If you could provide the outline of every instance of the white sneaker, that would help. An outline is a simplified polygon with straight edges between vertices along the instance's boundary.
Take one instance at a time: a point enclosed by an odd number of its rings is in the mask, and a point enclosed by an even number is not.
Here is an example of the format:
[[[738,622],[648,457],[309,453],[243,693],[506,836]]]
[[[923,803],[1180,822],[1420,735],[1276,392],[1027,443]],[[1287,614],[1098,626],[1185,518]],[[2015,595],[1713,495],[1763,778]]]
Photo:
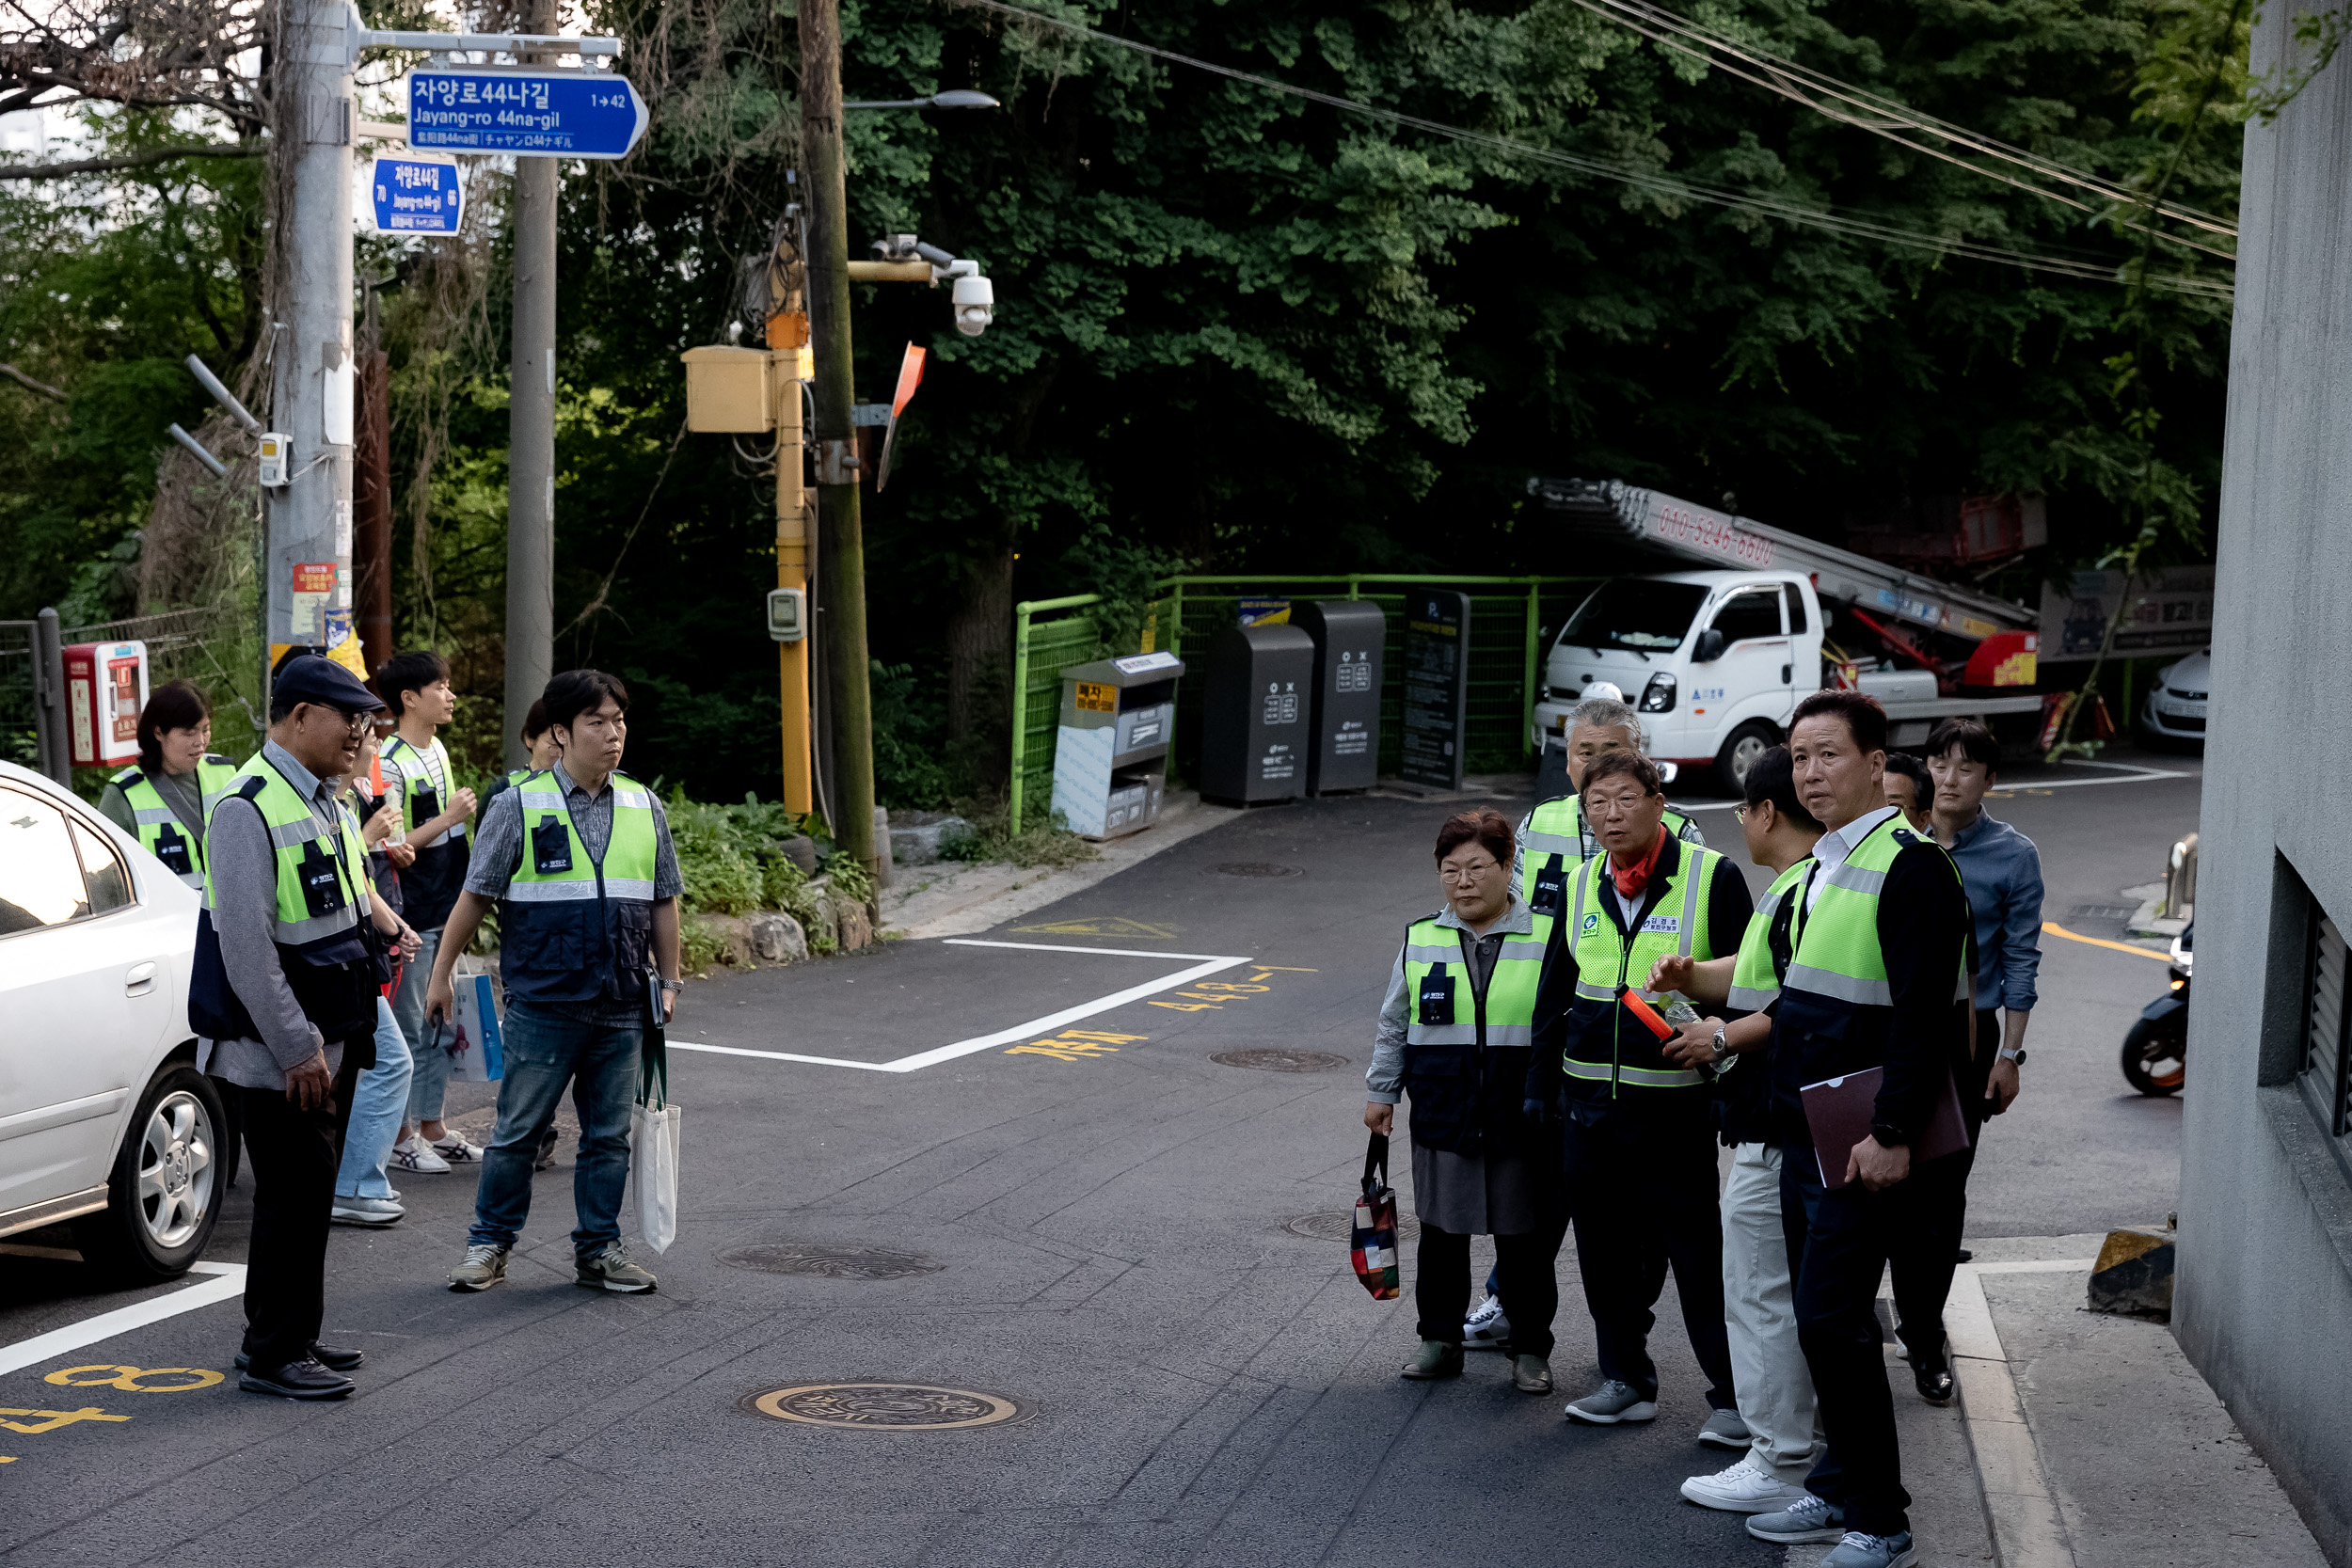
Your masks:
[[[392,1168],[404,1171],[427,1174],[448,1173],[452,1167],[434,1148],[423,1141],[421,1135],[414,1134],[395,1144],[388,1164]]]
[[[1465,1350],[1501,1351],[1510,1335],[1510,1326],[1499,1298],[1491,1295],[1484,1298],[1467,1317],[1464,1325],[1462,1344]]]
[[[1706,1508],[1750,1514],[1776,1512],[1792,1507],[1806,1495],[1804,1487],[1783,1482],[1755,1462],[1752,1452],[1732,1465],[1712,1475],[1692,1477],[1684,1481],[1679,1490],[1684,1498]]]
[[[482,1147],[472,1145],[460,1135],[451,1132],[443,1140],[431,1145],[432,1152],[452,1165],[463,1164],[481,1164],[485,1155]]]
[[[395,1224],[405,1216],[405,1208],[398,1202],[377,1197],[336,1196],[330,1209],[330,1222],[370,1227],[382,1227]]]

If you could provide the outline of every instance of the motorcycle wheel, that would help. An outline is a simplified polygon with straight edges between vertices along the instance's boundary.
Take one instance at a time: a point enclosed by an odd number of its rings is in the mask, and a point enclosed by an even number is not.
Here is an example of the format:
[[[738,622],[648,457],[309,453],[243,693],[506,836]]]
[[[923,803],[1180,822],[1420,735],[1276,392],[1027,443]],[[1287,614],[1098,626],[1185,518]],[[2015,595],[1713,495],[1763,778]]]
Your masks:
[[[2185,1080],[2185,1031],[2168,1030],[2143,1019],[2135,1023],[2123,1042],[2121,1058],[2122,1073],[2137,1092],[2148,1097],[2167,1097],[2180,1091]]]

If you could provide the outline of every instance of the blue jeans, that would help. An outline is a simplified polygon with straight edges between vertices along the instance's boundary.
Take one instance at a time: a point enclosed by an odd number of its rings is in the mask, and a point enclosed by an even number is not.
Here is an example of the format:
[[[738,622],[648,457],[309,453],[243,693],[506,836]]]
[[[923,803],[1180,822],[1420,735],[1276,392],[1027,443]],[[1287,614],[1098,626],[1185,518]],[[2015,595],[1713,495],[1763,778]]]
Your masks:
[[[375,1063],[358,1078],[335,1189],[337,1197],[389,1198],[391,1190],[386,1172],[386,1162],[397,1137],[408,1096],[412,1066],[411,1053],[389,1002],[379,998],[374,1042]]]
[[[534,1159],[568,1084],[582,1131],[574,1179],[577,1223],[572,1236],[577,1255],[590,1257],[619,1237],[619,1212],[629,1166],[630,1111],[637,1091],[644,1028],[587,1022],[551,1007],[519,1000],[509,1003],[503,1027],[504,1074],[501,1083],[496,1127],[485,1153],[469,1244],[514,1245],[528,1216]]]
[[[450,1067],[450,1054],[425,1016],[425,996],[442,939],[442,929],[421,932],[421,951],[404,968],[401,983],[390,1001],[394,1016],[412,1047],[415,1068],[405,1102],[406,1121],[441,1120]],[[439,1032],[446,1037],[450,1027],[444,1024]]]

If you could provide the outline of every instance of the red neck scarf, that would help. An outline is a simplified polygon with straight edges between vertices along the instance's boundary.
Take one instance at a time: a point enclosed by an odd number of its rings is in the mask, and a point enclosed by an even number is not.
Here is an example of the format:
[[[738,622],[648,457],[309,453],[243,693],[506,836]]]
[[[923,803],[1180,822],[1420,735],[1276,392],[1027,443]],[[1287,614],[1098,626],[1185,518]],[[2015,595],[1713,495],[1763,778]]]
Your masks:
[[[1609,868],[1620,898],[1629,902],[1638,897],[1645,892],[1661,860],[1667,838],[1662,823],[1645,857],[1629,866],[1619,866],[1612,857]]]

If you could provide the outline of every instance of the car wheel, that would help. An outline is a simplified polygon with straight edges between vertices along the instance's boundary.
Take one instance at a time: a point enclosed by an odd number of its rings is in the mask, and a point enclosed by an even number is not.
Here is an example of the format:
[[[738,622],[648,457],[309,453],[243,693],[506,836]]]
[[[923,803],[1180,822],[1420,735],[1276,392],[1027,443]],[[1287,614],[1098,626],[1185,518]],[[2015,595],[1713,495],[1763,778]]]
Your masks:
[[[216,1223],[223,1182],[219,1150],[224,1111],[213,1083],[188,1064],[167,1063],[145,1088],[110,1177],[108,1208],[73,1223],[76,1244],[89,1262],[131,1280],[152,1281],[178,1277],[199,1259]]]
[[[1714,764],[1715,782],[1724,793],[1737,797],[1743,795],[1744,781],[1750,769],[1780,738],[1777,729],[1767,721],[1752,721],[1738,727],[1727,738]]]

